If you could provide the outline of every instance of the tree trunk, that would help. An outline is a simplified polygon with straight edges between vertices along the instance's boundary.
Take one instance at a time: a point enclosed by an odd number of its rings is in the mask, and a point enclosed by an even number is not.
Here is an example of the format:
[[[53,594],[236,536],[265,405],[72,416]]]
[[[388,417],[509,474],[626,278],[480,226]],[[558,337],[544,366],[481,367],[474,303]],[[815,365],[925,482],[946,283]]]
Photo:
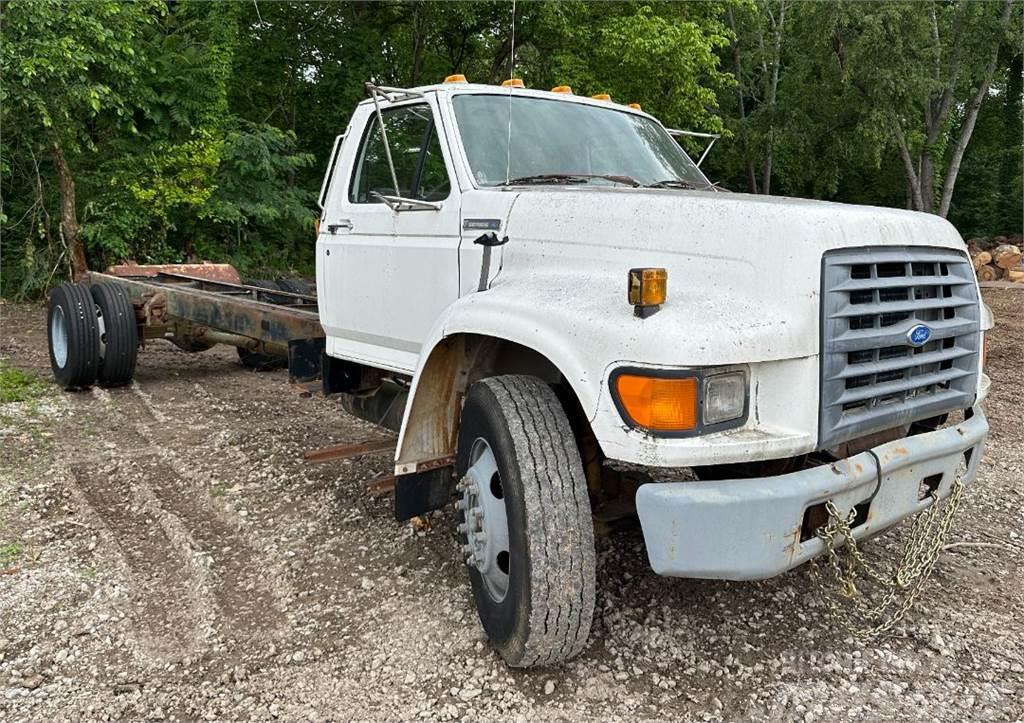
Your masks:
[[[727,18],[729,26],[736,37],[732,44],[733,56],[736,80],[737,106],[741,129],[740,142],[747,174],[748,191],[754,194],[758,193],[758,187],[755,168],[753,160],[750,156],[750,145],[747,133],[747,119],[744,98],[744,91],[739,38],[732,8],[730,5],[727,9]]]
[[[923,206],[920,187],[917,174],[902,130],[898,125],[898,121],[894,121],[896,124],[896,132],[895,134],[909,188],[911,192],[911,206],[913,210],[921,211]]]
[[[414,86],[418,85],[422,67],[428,32],[430,5],[418,5],[414,13],[413,32],[413,61],[411,83]]]
[[[775,31],[772,66],[772,73],[768,90],[767,104],[769,111],[769,121],[768,140],[763,170],[762,191],[765,195],[770,194],[773,165],[774,135],[774,117],[781,60],[781,47],[786,5],[786,0],[780,0],[779,20],[775,25]]]
[[[77,218],[75,184],[62,149],[57,143],[52,148],[53,161],[59,179],[61,202],[61,220],[60,227],[64,243],[69,253],[73,277],[77,279],[87,271],[88,267]]]
[[[988,91],[998,60],[998,56],[1002,38],[997,35],[984,76],[980,81],[977,90],[966,109],[959,136],[946,172],[938,214],[944,219],[948,214],[956,181],[966,148],[972,136],[980,107]],[[1000,21],[1000,35],[1005,32],[1009,21],[1011,6],[1010,0],[1004,0]]]
[[[934,187],[934,179],[935,167],[931,152],[927,147],[921,152],[920,161],[920,171],[918,175],[919,183],[919,196],[921,203],[920,211],[931,213],[933,212],[935,192]]]
[[[1024,94],[1024,56],[1016,53],[1010,60],[1007,85],[1003,101],[1003,120],[1007,135],[1007,147],[1024,148],[1024,139],[1022,135],[1021,100]],[[1016,191],[1014,181],[1019,154],[1005,153],[999,172],[999,215],[1006,220],[1005,232],[1021,233],[1020,195]]]

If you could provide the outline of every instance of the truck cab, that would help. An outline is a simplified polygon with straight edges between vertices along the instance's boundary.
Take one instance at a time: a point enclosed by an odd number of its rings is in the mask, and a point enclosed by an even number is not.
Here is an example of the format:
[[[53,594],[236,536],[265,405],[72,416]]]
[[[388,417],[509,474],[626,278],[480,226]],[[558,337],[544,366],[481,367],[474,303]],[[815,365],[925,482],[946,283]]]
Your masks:
[[[459,541],[483,627],[510,666],[550,665],[580,652],[589,634],[595,596],[594,513],[625,507],[636,511],[653,571],[668,576],[746,580],[778,575],[843,544],[818,533],[831,521],[842,519],[853,543],[960,495],[976,474],[988,426],[981,408],[989,383],[982,370],[984,333],[993,322],[981,299],[963,241],[951,224],[936,216],[906,211],[726,192],[711,183],[660,122],[637,106],[575,95],[565,86],[550,91],[471,84],[456,76],[443,84],[412,89],[372,86],[336,143],[322,188],[316,264],[320,322],[326,335],[325,392],[342,394],[348,410],[398,431],[396,509],[400,519],[455,503]]]

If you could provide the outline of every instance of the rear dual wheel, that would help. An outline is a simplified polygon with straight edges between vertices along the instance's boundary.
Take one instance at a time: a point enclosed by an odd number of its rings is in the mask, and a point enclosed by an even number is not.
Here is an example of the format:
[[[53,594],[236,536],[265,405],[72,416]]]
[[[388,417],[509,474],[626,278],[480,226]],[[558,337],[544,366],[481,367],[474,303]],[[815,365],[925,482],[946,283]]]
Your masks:
[[[138,329],[133,305],[124,289],[112,284],[98,283],[90,287],[91,294],[96,306],[100,337],[100,357],[97,377],[100,384],[104,386],[117,386],[129,383],[133,377],[137,359],[138,343]]]
[[[567,417],[553,390],[538,377],[512,375],[485,379],[470,387],[462,413],[457,455],[459,534],[480,621],[496,649],[511,667],[526,667],[559,663],[581,653],[589,635],[595,603],[595,554],[590,504],[582,464]]]
[[[100,334],[96,309],[88,287],[80,284],[65,283],[50,292],[48,315],[48,334],[51,365],[56,380],[63,389],[87,388],[96,381],[99,365]]]
[[[97,382],[105,386],[116,386],[129,382],[134,373],[137,354],[138,336],[134,310],[124,290],[112,284],[96,284],[91,287],[75,283],[65,283],[50,292],[48,315],[48,338],[51,367],[58,384],[65,389],[87,388]]]

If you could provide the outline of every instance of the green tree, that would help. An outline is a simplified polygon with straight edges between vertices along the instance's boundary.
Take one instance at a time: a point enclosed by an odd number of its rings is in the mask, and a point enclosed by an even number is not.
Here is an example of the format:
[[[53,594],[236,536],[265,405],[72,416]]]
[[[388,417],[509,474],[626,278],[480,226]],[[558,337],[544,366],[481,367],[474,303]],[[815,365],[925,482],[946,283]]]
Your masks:
[[[87,269],[77,212],[78,201],[71,157],[94,150],[109,138],[123,132],[134,132],[134,114],[148,68],[136,55],[135,45],[163,13],[163,5],[155,0],[136,3],[123,3],[112,1],[67,4],[56,0],[22,0],[0,6],[0,25],[3,29],[3,42],[0,46],[0,73],[4,80],[0,91],[5,143],[4,170],[30,176],[37,171],[40,156],[50,156],[60,189],[60,235],[74,274]],[[31,170],[12,158],[14,148],[33,159]],[[34,193],[43,194],[40,182]]]

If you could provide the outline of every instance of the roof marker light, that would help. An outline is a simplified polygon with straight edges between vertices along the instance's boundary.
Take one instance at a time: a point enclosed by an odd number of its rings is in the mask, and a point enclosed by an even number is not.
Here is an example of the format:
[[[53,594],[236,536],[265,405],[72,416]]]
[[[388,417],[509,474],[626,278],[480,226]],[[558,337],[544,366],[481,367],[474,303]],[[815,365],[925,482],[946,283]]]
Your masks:
[[[611,96],[606,93],[596,94],[591,96],[592,99],[603,101],[611,101]]]
[[[444,82],[446,84],[468,83],[465,75],[461,74],[453,74],[445,77]]]
[[[523,88],[525,87],[523,80],[518,78],[511,78],[505,80],[501,82],[502,87],[506,87]]]
[[[559,85],[552,88],[550,92],[557,93],[568,94],[572,94],[573,92],[571,87],[567,85]]]
[[[636,110],[642,110],[641,104],[634,102],[632,102],[628,104],[628,108],[629,107]]]

